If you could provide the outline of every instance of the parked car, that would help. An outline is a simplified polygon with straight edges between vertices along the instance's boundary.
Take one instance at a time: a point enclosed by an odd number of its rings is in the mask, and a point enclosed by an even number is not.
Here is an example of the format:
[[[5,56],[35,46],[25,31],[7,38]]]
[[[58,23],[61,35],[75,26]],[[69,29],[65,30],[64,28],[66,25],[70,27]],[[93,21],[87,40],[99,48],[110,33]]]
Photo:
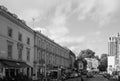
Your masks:
[[[71,74],[70,77],[71,78],[73,78],[78,77],[78,73],[75,72]]]
[[[102,74],[105,78],[110,79],[113,77],[113,76],[108,73],[104,73]]]
[[[81,72],[82,75],[87,75],[87,70],[84,70],[82,71]]]

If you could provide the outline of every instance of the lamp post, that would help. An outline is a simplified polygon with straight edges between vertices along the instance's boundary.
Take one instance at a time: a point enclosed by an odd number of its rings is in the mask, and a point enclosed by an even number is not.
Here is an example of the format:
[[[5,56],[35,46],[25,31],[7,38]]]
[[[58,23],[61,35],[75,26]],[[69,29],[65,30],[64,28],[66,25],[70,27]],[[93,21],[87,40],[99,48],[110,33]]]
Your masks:
[[[45,65],[44,63],[45,69],[45,79],[46,77],[46,53],[45,56]],[[44,80],[46,81],[46,79]]]
[[[35,28],[35,18],[32,18],[33,24],[33,28]]]

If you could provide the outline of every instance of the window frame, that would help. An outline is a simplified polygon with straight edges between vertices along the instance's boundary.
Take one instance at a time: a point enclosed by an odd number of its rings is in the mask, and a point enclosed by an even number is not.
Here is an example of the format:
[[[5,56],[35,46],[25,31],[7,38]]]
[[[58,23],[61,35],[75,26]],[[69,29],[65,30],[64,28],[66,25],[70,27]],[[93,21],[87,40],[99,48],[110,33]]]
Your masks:
[[[8,32],[7,32],[9,37],[11,37],[12,39],[13,35],[13,29],[10,27],[8,27]]]
[[[22,33],[19,32],[18,35],[18,41],[21,41],[22,43]]]
[[[27,44],[30,45],[30,37],[27,37]]]
[[[7,40],[7,57],[10,59],[12,59],[13,53],[13,42]],[[11,53],[10,51],[11,49]],[[9,46],[10,46],[10,47],[9,48]],[[10,50],[9,51],[9,49],[10,49]]]
[[[26,60],[29,61],[30,61],[30,48],[26,48]]]

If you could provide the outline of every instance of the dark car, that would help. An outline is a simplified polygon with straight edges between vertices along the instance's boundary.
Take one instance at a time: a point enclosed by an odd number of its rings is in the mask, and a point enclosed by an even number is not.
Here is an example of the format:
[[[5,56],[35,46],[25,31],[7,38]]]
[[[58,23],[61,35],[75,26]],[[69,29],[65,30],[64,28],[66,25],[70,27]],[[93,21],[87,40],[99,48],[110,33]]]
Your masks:
[[[81,72],[82,75],[87,75],[87,70],[84,70],[82,71]]]

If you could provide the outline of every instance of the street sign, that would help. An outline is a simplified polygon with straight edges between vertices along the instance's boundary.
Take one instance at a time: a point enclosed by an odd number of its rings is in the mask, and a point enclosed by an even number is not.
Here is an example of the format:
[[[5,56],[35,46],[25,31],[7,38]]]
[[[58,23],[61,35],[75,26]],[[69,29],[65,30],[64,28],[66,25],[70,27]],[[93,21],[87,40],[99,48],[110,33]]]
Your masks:
[[[83,63],[81,61],[79,64],[79,69],[83,69]]]

